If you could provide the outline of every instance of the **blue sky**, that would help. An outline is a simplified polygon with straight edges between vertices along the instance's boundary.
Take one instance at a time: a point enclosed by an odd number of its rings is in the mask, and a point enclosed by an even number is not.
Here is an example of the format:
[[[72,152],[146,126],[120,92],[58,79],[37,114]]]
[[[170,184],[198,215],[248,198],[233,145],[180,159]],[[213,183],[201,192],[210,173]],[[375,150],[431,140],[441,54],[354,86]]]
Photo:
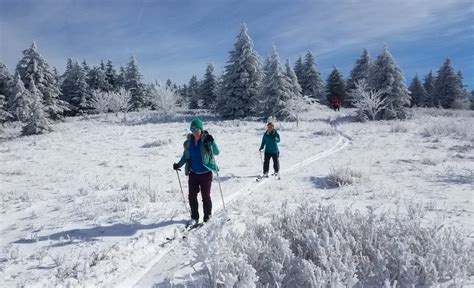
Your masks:
[[[51,65],[63,71],[67,58],[85,59],[91,64],[97,64],[102,59],[111,59],[116,67],[126,64],[132,54],[136,56],[147,83],[156,80],[163,82],[170,78],[179,84],[187,82],[194,73],[201,78],[208,62],[212,62],[218,71],[222,71],[242,22],[246,23],[258,52],[263,58],[271,52],[272,44],[276,45],[282,60],[289,58],[293,64],[297,56],[311,50],[316,56],[317,64],[325,79],[335,65],[346,77],[364,47],[368,48],[372,56],[377,56],[386,44],[403,70],[409,83],[416,72],[422,77],[431,69],[435,72],[449,55],[456,69],[463,71],[468,89],[474,89],[474,0],[369,0],[365,1],[347,0],[293,1],[250,0],[228,1],[206,0],[195,1],[175,0],[158,1],[92,0],[75,1],[69,0],[0,0],[0,61],[5,63],[12,73],[21,55],[21,51],[30,46],[32,40],[36,42],[41,53]]]

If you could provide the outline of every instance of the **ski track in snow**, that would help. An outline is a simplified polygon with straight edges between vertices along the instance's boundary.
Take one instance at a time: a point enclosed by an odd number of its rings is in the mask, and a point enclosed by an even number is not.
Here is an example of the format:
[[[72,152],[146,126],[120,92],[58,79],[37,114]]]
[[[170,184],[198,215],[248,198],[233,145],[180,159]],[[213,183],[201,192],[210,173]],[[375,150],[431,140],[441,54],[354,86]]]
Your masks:
[[[139,284],[141,280],[145,278],[147,274],[154,270],[154,268],[163,258],[180,245],[182,244],[181,238],[176,238],[166,247],[161,250],[152,260],[145,264],[143,269],[134,273],[132,277],[128,277],[116,282],[119,282],[120,287],[141,287]],[[348,146],[350,142],[349,138],[336,129],[335,125],[331,125],[340,135],[337,143],[330,148],[304,160],[289,167],[281,171],[281,175],[284,176],[301,168],[311,164],[316,161],[326,157],[339,151]],[[277,181],[273,179],[267,178],[257,182],[252,182],[243,188],[233,193],[228,197],[226,199],[226,203],[230,203],[243,196],[249,194],[270,181]],[[224,212],[222,208],[222,203],[216,201],[215,207],[215,211],[219,213]],[[331,124],[334,121],[330,120]]]

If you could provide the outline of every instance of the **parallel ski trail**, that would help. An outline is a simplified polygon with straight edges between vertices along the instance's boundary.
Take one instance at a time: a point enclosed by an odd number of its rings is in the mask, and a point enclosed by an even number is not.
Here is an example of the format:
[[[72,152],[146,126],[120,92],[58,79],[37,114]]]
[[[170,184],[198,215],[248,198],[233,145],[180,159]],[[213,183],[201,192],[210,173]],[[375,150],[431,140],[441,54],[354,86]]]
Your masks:
[[[150,271],[154,270],[153,267],[157,264],[167,255],[182,243],[182,239],[172,240],[167,246],[160,250],[160,252],[148,262],[144,268],[139,271],[134,272],[133,276],[124,279],[119,283],[120,287],[135,287]],[[350,142],[347,138],[342,135],[339,138],[337,143],[332,147],[287,168],[282,170],[280,174],[285,175],[296,170],[304,167],[318,160],[333,154],[345,148]],[[234,201],[240,197],[248,194],[269,182],[271,179],[263,179],[257,183],[253,181],[241,189],[238,190],[226,198],[226,202],[229,203]],[[221,202],[215,206],[215,211],[223,212]]]

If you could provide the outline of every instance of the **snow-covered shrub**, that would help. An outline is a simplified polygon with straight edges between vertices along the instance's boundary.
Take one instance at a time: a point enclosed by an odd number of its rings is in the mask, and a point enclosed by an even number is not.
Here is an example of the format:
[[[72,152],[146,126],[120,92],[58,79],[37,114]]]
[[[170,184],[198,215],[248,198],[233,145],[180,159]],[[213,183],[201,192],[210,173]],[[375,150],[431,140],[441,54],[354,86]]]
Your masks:
[[[162,139],[160,140],[159,140],[143,144],[141,147],[141,148],[145,148],[158,147],[166,145],[171,143],[171,140],[169,139]]]
[[[196,237],[189,237],[189,243],[193,251],[196,255],[195,259],[195,263],[202,263],[204,276],[208,280],[207,287],[256,287],[255,283],[257,282],[256,270],[249,264],[247,259],[248,255],[242,253],[228,244],[235,242],[233,232],[224,236],[223,227],[226,221],[224,217],[220,219],[214,219],[207,225],[197,233]]]
[[[120,90],[116,92],[112,93],[112,97],[110,102],[109,103],[109,110],[116,113],[121,112],[128,112],[131,108],[131,95],[130,91],[123,88],[120,88]]]
[[[116,92],[107,92],[96,90],[94,90],[92,94],[91,105],[95,110],[99,114],[103,113],[112,112],[127,112],[131,107],[130,101],[131,95],[129,91],[122,88]]]
[[[338,133],[335,129],[328,127],[324,127],[320,129],[318,129],[315,133],[314,131],[313,135],[318,136],[333,136],[338,134]]]
[[[460,138],[465,138],[470,135],[474,135],[474,127],[466,125],[467,124],[460,121],[456,121],[452,119],[439,119],[437,120],[431,121],[425,126],[421,129],[420,134],[424,137],[452,136]]]
[[[109,104],[112,100],[112,93],[96,90],[95,89],[92,93],[91,105],[97,113],[101,114],[102,113],[107,113],[109,109]]]
[[[92,93],[91,105],[97,113],[101,114],[102,113],[113,112],[117,113],[118,112],[127,112],[131,106],[130,101],[131,97],[129,91],[122,88],[116,92],[107,92],[96,90],[95,89]]]
[[[297,287],[390,287],[437,286],[440,282],[451,281],[459,285],[474,272],[474,245],[465,241],[465,236],[454,228],[444,229],[435,225],[426,224],[422,227],[421,214],[416,211],[416,207],[409,208],[406,214],[375,214],[372,208],[366,213],[348,210],[342,213],[338,212],[334,206],[313,206],[305,205],[291,211],[286,209],[269,222],[259,224],[252,222],[247,223],[244,232],[222,230],[225,220],[215,219],[213,224],[205,227],[190,237],[191,247],[196,254],[195,261],[204,265],[203,272],[208,275],[210,287]],[[245,282],[235,282],[234,280],[242,281],[248,277]]]
[[[331,167],[328,176],[328,180],[335,183],[340,187],[352,184],[358,181],[359,181],[362,176],[363,175],[359,172],[346,167],[340,167]]]
[[[156,85],[152,91],[153,92],[150,96],[150,101],[155,109],[161,112],[163,115],[170,116],[174,114],[178,107],[177,102],[178,98],[177,91],[171,87],[169,87],[166,85]]]
[[[350,96],[352,104],[357,110],[358,116],[363,120],[375,120],[379,119],[380,113],[384,111],[388,106],[388,102],[382,97],[386,92],[383,90],[379,90],[371,89],[367,83],[363,78],[355,84],[356,88],[350,92]]]
[[[399,121],[395,121],[397,122],[392,123],[390,127],[390,132],[393,133],[407,133],[409,130],[408,126],[406,124]]]

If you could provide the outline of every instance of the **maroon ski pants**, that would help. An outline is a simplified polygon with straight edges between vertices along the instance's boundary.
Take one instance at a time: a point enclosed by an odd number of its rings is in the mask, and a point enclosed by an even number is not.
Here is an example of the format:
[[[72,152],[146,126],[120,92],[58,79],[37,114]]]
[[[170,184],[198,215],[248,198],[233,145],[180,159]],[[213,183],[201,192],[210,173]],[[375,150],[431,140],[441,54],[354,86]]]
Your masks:
[[[188,197],[190,205],[191,211],[191,218],[199,221],[198,202],[197,196],[200,191],[201,193],[203,205],[204,217],[209,217],[212,213],[212,203],[210,194],[213,176],[212,172],[209,172],[201,174],[197,174],[191,171],[189,175],[188,183],[189,189],[189,193]]]

